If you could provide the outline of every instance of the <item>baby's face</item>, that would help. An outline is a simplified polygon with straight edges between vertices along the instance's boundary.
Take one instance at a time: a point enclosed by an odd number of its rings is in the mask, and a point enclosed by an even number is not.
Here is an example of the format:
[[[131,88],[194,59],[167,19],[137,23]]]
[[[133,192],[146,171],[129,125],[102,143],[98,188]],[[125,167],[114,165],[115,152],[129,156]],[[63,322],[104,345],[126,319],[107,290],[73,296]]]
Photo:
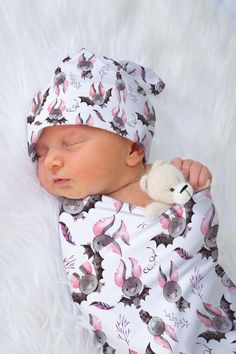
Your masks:
[[[122,180],[126,172],[126,159],[129,154],[132,145],[131,141],[104,130],[85,126],[67,125],[69,126],[57,126],[44,128],[38,140],[35,148],[38,158],[37,162],[38,166],[38,175],[42,186],[50,193],[56,196],[63,196],[69,198],[76,199],[95,194],[110,194],[115,190],[120,188],[124,181]]]

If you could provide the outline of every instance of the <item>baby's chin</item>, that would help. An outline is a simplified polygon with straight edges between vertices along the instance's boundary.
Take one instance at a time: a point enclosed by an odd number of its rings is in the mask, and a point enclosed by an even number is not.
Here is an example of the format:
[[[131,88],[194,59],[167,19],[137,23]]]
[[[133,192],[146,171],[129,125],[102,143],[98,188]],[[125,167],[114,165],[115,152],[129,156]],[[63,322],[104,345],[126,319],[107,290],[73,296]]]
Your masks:
[[[60,188],[49,188],[48,186],[46,187],[41,184],[44,189],[51,195],[55,197],[71,199],[84,199],[87,195],[81,193],[77,191],[74,191],[70,189]]]
[[[87,197],[88,196],[80,193],[70,192],[59,193],[61,192],[58,193],[54,193],[53,195],[57,197],[71,199],[77,200],[78,199],[83,199]]]

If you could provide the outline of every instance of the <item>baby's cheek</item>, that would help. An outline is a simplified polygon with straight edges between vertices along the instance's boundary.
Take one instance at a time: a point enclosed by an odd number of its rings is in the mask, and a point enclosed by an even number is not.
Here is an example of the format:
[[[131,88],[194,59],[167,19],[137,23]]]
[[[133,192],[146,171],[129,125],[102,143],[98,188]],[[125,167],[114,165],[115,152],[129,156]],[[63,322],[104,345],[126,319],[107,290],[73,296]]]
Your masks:
[[[47,177],[45,171],[39,163],[37,165],[37,174],[41,185],[45,188],[47,185]]]

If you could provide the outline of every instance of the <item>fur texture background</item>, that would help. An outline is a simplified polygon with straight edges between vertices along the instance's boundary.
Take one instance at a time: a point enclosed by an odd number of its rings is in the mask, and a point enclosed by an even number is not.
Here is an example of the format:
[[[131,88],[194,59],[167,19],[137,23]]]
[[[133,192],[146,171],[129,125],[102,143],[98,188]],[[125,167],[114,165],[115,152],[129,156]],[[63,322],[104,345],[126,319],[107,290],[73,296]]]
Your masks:
[[[175,156],[200,160],[209,166],[214,176],[212,188],[221,223],[219,236],[220,260],[231,277],[236,283],[236,207],[236,186],[235,182],[236,166],[236,106],[235,101],[236,63],[236,9],[233,1],[205,0],[158,0],[154,1],[134,0],[89,0],[18,0],[14,1],[0,0],[0,85],[1,89],[0,102],[0,182],[0,238],[0,354],[71,354],[96,353],[98,349],[93,346],[93,341],[77,305],[71,302],[64,273],[57,234],[57,202],[40,188],[34,168],[28,158],[26,142],[26,120],[33,95],[47,84],[60,60],[83,46],[98,54],[102,54],[121,59],[129,59],[153,68],[166,83],[166,88],[155,102],[159,119],[156,136],[150,159],[162,158],[168,160]]]

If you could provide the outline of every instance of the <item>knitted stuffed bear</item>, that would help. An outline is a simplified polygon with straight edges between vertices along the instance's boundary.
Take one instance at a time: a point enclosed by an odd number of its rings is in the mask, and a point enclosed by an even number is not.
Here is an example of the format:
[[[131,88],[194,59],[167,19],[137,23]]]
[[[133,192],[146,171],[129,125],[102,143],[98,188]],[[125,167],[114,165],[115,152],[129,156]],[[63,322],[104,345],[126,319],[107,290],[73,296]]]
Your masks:
[[[193,190],[190,184],[186,182],[184,177],[182,173],[174,166],[172,164],[164,163],[160,160],[156,160],[153,164],[149,172],[141,178],[140,183],[141,189],[149,195],[153,199],[152,203],[146,206],[145,211],[145,215],[146,219],[151,220],[157,218],[174,204],[184,204],[189,201],[193,194]]]

